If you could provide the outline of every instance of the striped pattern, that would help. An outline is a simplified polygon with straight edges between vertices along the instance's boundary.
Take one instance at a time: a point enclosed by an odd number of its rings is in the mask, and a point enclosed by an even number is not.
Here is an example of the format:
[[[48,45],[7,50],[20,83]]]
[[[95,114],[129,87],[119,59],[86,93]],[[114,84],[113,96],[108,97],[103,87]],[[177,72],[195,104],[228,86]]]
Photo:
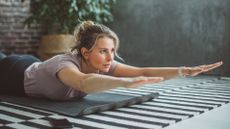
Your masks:
[[[202,113],[208,112],[225,104],[229,103],[230,99],[230,78],[222,78],[203,76],[192,78],[182,78],[174,79],[153,85],[146,85],[142,87],[135,89],[125,89],[121,88],[113,90],[107,91],[118,94],[127,94],[135,96],[137,95],[150,93],[151,92],[159,92],[160,96],[156,99],[140,104],[122,108],[110,111],[107,111],[95,114],[86,115],[78,118],[64,116],[54,113],[36,109],[18,105],[6,102],[0,102],[0,129],[8,129],[15,128],[32,129],[37,128],[50,129],[53,127],[49,124],[49,120],[54,118],[57,119],[62,118],[66,118],[74,124],[74,128],[78,129],[81,128],[94,128],[110,128],[114,129],[137,128],[139,129],[150,128],[160,129],[175,123],[198,115]]]

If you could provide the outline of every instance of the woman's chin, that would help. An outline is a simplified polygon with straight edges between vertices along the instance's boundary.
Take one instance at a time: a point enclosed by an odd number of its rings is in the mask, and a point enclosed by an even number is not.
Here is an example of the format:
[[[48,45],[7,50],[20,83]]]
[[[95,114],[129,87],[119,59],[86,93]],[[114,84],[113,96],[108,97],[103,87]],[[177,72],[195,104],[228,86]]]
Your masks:
[[[109,72],[109,68],[104,69],[106,68],[99,70],[104,73],[105,73]]]

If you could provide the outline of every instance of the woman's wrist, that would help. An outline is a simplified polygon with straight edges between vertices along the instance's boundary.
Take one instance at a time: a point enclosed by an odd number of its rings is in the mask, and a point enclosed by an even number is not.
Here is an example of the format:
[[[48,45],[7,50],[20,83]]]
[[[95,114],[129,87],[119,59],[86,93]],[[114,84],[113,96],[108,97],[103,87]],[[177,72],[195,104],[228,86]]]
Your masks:
[[[189,67],[182,66],[178,68],[178,75],[181,77],[185,77],[190,75],[190,67]]]
[[[178,67],[178,73],[179,77],[185,77],[184,70],[185,72],[185,66],[182,66]]]

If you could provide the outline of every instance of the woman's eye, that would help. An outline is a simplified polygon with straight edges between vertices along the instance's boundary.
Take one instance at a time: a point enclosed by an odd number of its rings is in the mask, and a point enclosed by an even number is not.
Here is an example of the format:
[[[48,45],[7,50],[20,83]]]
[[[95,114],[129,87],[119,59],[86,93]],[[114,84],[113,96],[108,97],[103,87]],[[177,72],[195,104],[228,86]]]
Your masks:
[[[115,50],[113,49],[110,51],[113,53],[115,53]]]
[[[106,50],[101,50],[100,53],[102,54],[106,53]]]

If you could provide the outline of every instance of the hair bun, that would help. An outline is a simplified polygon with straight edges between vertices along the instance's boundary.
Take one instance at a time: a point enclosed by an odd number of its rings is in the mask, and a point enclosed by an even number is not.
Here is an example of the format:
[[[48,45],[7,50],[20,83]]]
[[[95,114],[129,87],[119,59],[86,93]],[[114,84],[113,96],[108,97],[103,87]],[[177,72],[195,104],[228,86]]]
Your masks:
[[[87,30],[89,28],[94,25],[94,22],[89,20],[87,21],[82,22],[82,26],[81,24],[83,30]]]
[[[83,34],[84,36],[85,31],[94,25],[95,25],[93,21],[89,20],[85,21],[84,21],[76,27],[74,32],[76,43],[77,41],[79,45],[80,43],[80,41],[82,37]]]

